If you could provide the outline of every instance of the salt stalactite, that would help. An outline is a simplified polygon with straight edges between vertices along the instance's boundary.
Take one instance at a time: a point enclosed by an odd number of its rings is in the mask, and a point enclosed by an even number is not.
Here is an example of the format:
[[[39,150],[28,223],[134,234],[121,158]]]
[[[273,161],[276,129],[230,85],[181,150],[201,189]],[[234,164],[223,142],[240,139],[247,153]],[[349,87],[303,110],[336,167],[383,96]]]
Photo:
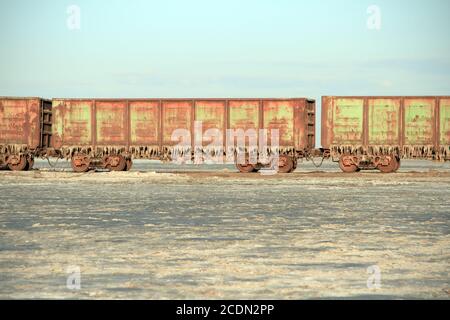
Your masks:
[[[102,147],[97,147],[95,151],[95,156],[100,157],[111,155],[124,154],[128,153],[126,152],[127,148],[124,146],[104,146]]]
[[[101,158],[108,155],[119,154],[127,154],[127,148],[123,146],[104,146],[95,148],[95,149],[91,146],[69,146],[60,148],[61,156],[68,159],[72,157],[73,155],[78,154],[84,154],[94,158]]]
[[[396,155],[403,158],[424,158],[426,159],[442,157],[445,150],[437,150],[433,145],[413,146],[405,145],[401,151],[400,146],[373,145],[368,147],[366,147],[359,145],[334,145],[330,147],[331,153],[335,156],[339,156],[344,154],[363,155],[372,155],[376,156],[383,155]]]
[[[367,150],[363,148],[365,152],[369,155],[379,156],[384,155],[393,155],[400,156],[400,150],[398,146],[392,146],[378,145],[368,146]]]
[[[174,146],[170,148],[165,148],[164,151],[163,158],[165,158],[178,161],[182,159],[189,160],[191,160],[190,159],[192,155],[192,150],[191,146]]]
[[[360,155],[364,154],[364,150],[363,146],[359,145],[353,146],[355,145],[332,145],[330,149],[333,156],[339,155],[338,156],[346,154],[351,154]]]
[[[64,147],[60,148],[61,153],[62,157],[67,158],[65,159],[70,159],[73,155],[78,154],[85,154],[89,156],[95,156],[91,147],[89,146],[67,146],[69,147]]]
[[[0,145],[0,154],[14,154],[18,155],[25,154],[29,153],[31,151],[26,144],[8,144],[6,145]]]
[[[444,161],[446,160],[450,160],[450,145],[446,145],[448,146],[440,146],[438,153],[438,160]]]
[[[407,146],[403,146],[403,158],[424,158],[429,159],[438,158],[437,156],[435,147],[431,145],[417,146],[413,146],[405,145]]]
[[[129,151],[132,156],[139,159],[145,158],[149,159],[150,158],[156,158],[160,156],[160,148],[157,146],[133,146],[132,148],[131,146]]]
[[[62,157],[69,159],[76,153],[82,153],[92,157],[102,157],[106,155],[117,154],[122,154],[136,158],[170,160],[175,156],[187,157],[193,155],[191,146],[166,146],[161,148],[158,146],[136,146],[130,147],[128,152],[126,146],[102,146],[94,149],[92,146],[68,146],[60,149]],[[332,145],[330,149],[332,156],[340,156],[344,154],[365,155],[381,156],[384,155],[396,155],[403,158],[419,158],[441,160],[450,160],[450,146],[441,146],[437,149],[434,145],[414,146],[406,145],[401,148],[398,146],[372,145],[367,147],[360,145]],[[216,157],[221,155],[228,156],[228,155],[235,156],[242,153],[249,154],[263,159],[275,154],[292,156],[303,155],[308,152],[289,147],[285,148],[269,147],[241,147],[231,146],[225,149],[221,146],[207,146],[195,149],[195,151],[200,153],[205,157]],[[23,144],[10,144],[6,145],[0,145],[0,154],[22,154],[30,152],[28,146]]]
[[[210,146],[208,147],[201,147],[203,148],[196,147],[195,152],[196,153],[200,153],[204,156],[203,157],[215,158],[214,157],[224,156],[225,155],[224,148],[221,146]]]

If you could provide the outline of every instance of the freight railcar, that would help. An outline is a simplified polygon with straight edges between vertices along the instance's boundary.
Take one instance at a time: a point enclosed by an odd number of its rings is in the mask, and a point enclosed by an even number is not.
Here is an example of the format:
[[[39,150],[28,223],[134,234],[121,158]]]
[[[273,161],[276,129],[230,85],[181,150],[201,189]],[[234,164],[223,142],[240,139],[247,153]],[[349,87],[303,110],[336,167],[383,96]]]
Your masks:
[[[169,160],[180,154],[189,159],[196,159],[197,151],[203,156],[211,153],[233,157],[240,172],[255,172],[268,164],[250,161],[249,153],[256,151],[248,147],[251,141],[257,141],[256,152],[262,152],[267,145],[262,145],[261,138],[278,128],[279,134],[277,150],[280,155],[278,164],[280,172],[292,172],[296,167],[297,159],[319,154],[325,157],[331,156],[344,172],[354,172],[363,169],[378,169],[383,172],[394,172],[399,168],[401,158],[415,158],[437,160],[450,160],[450,97],[371,97],[334,96],[322,98],[322,149],[314,149],[315,115],[315,101],[306,98],[288,99],[68,99],[15,98],[7,97],[0,98],[0,166],[6,166],[12,170],[27,170],[32,168],[35,156],[55,156],[71,159],[74,171],[83,172],[94,167],[108,168],[112,170],[130,170],[133,158]],[[244,151],[236,147],[229,149],[227,130],[244,132]],[[211,130],[217,130],[222,137],[220,144],[210,148]],[[173,134],[180,130],[188,133],[188,143],[180,148],[179,134]],[[237,151],[245,153],[244,162],[238,162]],[[200,144],[197,138],[200,134]]]
[[[6,166],[12,170],[28,170],[32,168],[34,163],[34,157],[46,154],[51,142],[51,101],[34,97],[26,98],[0,97],[0,166]]]
[[[322,147],[330,150],[330,154],[334,161],[338,161],[343,172],[353,172],[363,169],[378,169],[383,172],[395,172],[400,166],[401,159],[413,158],[435,160],[450,160],[450,97],[445,96],[421,97],[383,97],[379,96],[367,97],[335,96],[324,96],[322,100],[322,138]]]
[[[245,141],[249,142],[253,137],[258,143],[258,153],[261,149],[261,139],[265,129],[269,132],[278,128],[279,139],[276,151],[280,154],[278,162],[279,172],[292,172],[296,167],[297,159],[309,156],[315,145],[315,100],[303,98],[293,99],[107,99],[53,99],[52,103],[53,109],[52,146],[60,156],[70,159],[75,172],[83,172],[92,167],[100,167],[118,171],[127,170],[131,168],[133,158],[156,159],[166,160],[173,159],[176,152],[190,159],[194,159],[199,147],[195,140],[199,133],[197,129],[200,127],[200,136],[208,135],[208,130],[218,130],[223,137],[219,150],[208,150],[206,141],[200,141],[201,154],[210,152],[228,157],[232,152],[235,157],[237,149],[227,146],[227,129],[254,134],[245,134]],[[243,162],[239,162],[235,159],[237,168],[242,172],[255,172],[268,164],[252,160],[250,153],[255,152],[246,148],[240,152],[245,153]],[[176,130],[188,132],[190,141],[180,149],[178,140],[173,138]]]

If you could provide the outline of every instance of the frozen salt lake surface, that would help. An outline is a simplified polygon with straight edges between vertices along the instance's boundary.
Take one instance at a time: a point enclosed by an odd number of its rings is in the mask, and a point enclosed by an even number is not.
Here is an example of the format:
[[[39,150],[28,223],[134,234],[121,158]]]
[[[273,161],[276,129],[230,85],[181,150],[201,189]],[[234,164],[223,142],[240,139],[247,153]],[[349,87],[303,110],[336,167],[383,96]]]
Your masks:
[[[78,174],[70,172],[70,166],[64,161],[58,163],[55,170],[44,161],[37,161],[33,172],[0,171],[0,298],[53,298],[84,299],[89,298],[198,299],[407,298],[429,298],[450,299],[450,164],[424,161],[403,161],[401,170],[395,174],[383,174],[373,171],[351,174],[341,174],[336,163],[327,162],[317,170],[311,163],[299,164],[297,171],[291,175],[263,176],[256,174],[236,174],[233,166],[203,166],[164,164],[153,161],[136,161],[131,172],[93,172]],[[81,289],[73,290],[66,288],[67,267],[78,266],[81,273]],[[380,288],[367,287],[368,267],[376,265],[380,271]]]

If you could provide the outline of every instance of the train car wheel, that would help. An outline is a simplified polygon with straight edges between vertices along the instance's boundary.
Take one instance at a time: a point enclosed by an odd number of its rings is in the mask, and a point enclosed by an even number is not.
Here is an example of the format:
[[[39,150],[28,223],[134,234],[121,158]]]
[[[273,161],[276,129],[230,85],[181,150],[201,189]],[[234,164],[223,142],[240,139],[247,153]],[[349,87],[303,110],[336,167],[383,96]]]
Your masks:
[[[356,164],[354,164],[350,156],[341,156],[339,160],[339,166],[342,171],[346,173],[352,173],[357,172],[359,168],[358,167]]]
[[[90,158],[87,156],[83,154],[79,154],[74,156],[73,156],[71,160],[71,165],[74,172],[76,172],[81,173],[86,172],[89,170],[90,162]]]
[[[291,156],[282,155],[280,156],[279,157],[278,168],[278,172],[281,173],[289,173],[293,171],[294,169],[294,162]]]
[[[390,156],[389,164],[385,165],[380,164],[379,163],[378,168],[382,173],[392,173],[398,170],[399,166],[399,164],[397,158],[394,156]]]
[[[238,163],[238,157],[236,157],[235,162],[236,168],[242,173],[250,173],[259,171],[256,168],[256,164],[251,164],[249,161],[249,156],[247,153],[245,156],[245,163]]]
[[[21,171],[25,170],[28,164],[28,162],[26,156],[23,156],[13,155],[8,158],[8,168],[13,171]]]
[[[127,162],[125,158],[121,155],[112,155],[107,158],[107,168],[108,168],[113,171],[125,171],[125,170],[127,167]]]
[[[237,169],[242,173],[249,173],[254,172],[256,171],[254,165],[250,164],[236,164]]]

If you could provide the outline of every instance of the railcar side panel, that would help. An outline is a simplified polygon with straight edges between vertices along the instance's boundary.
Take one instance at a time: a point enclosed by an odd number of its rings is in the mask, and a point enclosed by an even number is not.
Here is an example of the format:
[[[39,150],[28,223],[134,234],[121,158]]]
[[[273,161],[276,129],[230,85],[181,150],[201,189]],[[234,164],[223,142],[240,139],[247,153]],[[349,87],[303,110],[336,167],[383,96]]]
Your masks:
[[[203,137],[202,144],[205,146],[213,143],[212,139],[215,137],[222,139],[222,146],[225,142],[224,137],[226,130],[225,116],[226,116],[226,101],[220,101],[196,100],[195,103],[195,121],[201,122],[202,131],[201,133]],[[221,141],[214,141],[215,144]],[[207,135],[210,138],[206,138]]]
[[[159,144],[159,128],[160,118],[159,101],[129,101],[130,124],[131,128],[130,133],[130,137],[131,145],[141,146],[150,146]]]
[[[170,146],[177,145],[181,140],[172,141],[172,134],[174,134],[175,130],[178,130],[176,136],[179,136],[183,130],[187,133],[192,133],[193,129],[193,100],[188,100],[184,101],[162,101],[162,134],[163,140],[162,142],[164,146]]]
[[[235,133],[239,130],[243,131],[246,136],[245,139],[245,144],[249,145],[250,138],[258,139],[259,135],[260,123],[260,100],[230,100],[228,103],[228,128],[234,130]]]
[[[331,106],[332,110],[333,127],[332,128],[332,144],[353,145],[363,145],[363,117],[364,99],[356,98],[340,98],[335,100],[334,100]]]
[[[53,113],[53,123],[52,127],[53,137],[52,143],[54,148],[58,149],[62,147],[79,146],[88,146],[92,144],[92,112],[93,100],[56,100],[54,99],[52,103]]]
[[[127,104],[125,101],[96,101],[95,106],[96,132],[96,145],[102,146],[115,145],[126,145],[128,140]]]
[[[445,99],[440,99],[440,107],[439,112],[440,116],[439,127],[439,134],[440,138],[439,141],[440,145],[446,146],[450,146],[450,98],[443,98]]]
[[[263,102],[263,127],[268,130],[277,129],[279,130],[279,143],[281,148],[293,148],[295,143],[294,140],[294,116],[295,102],[294,100],[276,101],[272,101],[268,100]]]
[[[435,98],[406,98],[404,101],[405,122],[404,127],[404,144],[412,146],[429,146],[434,145],[435,131]]]
[[[40,99],[34,98],[30,99],[4,98],[0,98],[0,145],[26,145],[31,149],[35,149],[39,147],[40,143]]]
[[[401,103],[400,99],[390,98],[368,98],[368,109],[369,114],[368,125],[368,143],[374,145],[396,145],[400,143],[400,137],[399,130],[401,119],[400,107]]]
[[[260,123],[259,114],[259,104],[260,104],[258,100],[251,101],[241,100],[229,100],[229,129],[241,129],[245,131],[250,129],[257,131],[259,128],[259,121]]]

